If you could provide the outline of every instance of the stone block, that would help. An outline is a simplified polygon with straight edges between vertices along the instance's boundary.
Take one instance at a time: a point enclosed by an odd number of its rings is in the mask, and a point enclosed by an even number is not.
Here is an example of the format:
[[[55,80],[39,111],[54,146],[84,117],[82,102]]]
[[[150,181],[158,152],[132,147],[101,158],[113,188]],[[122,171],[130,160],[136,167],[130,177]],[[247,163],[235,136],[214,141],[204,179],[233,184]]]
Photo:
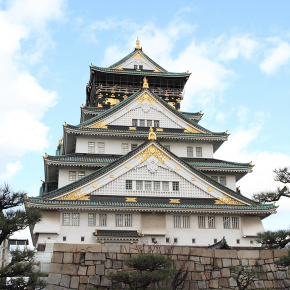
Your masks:
[[[264,265],[265,263],[266,262],[262,259],[258,259],[260,260],[256,260],[258,265]]]
[[[205,270],[208,271],[212,271],[213,270],[213,266],[211,265],[205,265]]]
[[[95,275],[95,266],[88,266],[87,273],[88,276],[92,276]]]
[[[223,259],[218,258],[214,259],[214,266],[220,269],[223,267],[222,264],[222,260]]]
[[[182,255],[178,255],[178,260],[183,261],[187,261],[189,258],[189,256]]]
[[[88,261],[92,260],[93,261],[104,261],[106,260],[105,253],[86,253],[85,256],[85,260]]]
[[[108,269],[112,268],[112,263],[113,265],[112,260],[108,259],[107,259],[104,264],[106,266],[104,267]]]
[[[70,288],[74,289],[78,289],[79,287],[79,277],[77,276],[72,276],[71,279]]]
[[[86,254],[82,252],[80,253],[74,253],[73,256],[73,263],[80,264],[78,263],[84,262],[85,255]]]
[[[232,263],[231,259],[222,259],[222,263],[223,267],[228,267],[232,265]]]
[[[290,268],[289,266],[286,272],[286,275],[287,279],[290,279]]]
[[[254,266],[258,265],[258,264],[257,260],[249,260],[248,265],[250,266]]]
[[[174,245],[172,254],[181,255],[186,255],[188,256],[190,252],[190,248],[186,246],[175,246]]]
[[[102,264],[102,261],[94,261],[94,265],[98,265]]]
[[[115,269],[105,269],[105,276],[106,276],[110,273],[116,274],[117,272],[117,270]]]
[[[196,282],[191,282],[190,285],[190,289],[193,290],[198,290],[199,288],[198,287],[198,283]]]
[[[185,268],[186,269],[191,272],[194,271],[195,271],[195,266],[194,262],[190,261],[188,261],[187,263],[186,261]]]
[[[286,272],[284,271],[277,271],[275,272],[276,278],[276,279],[281,280],[282,279],[286,279]]]
[[[80,284],[79,286],[79,290],[87,290],[88,289],[87,286],[88,285]]]
[[[285,287],[290,287],[290,279],[285,279],[284,281]]]
[[[76,276],[78,271],[78,265],[70,264],[63,264],[62,273],[63,274],[67,275]]]
[[[198,281],[198,289],[207,289],[206,281]]]
[[[68,290],[68,288],[63,287],[55,285],[49,285],[44,289],[49,290]]]
[[[48,284],[59,285],[60,285],[61,278],[61,274],[51,273],[49,273],[47,281]]]
[[[219,286],[223,288],[224,290],[224,288],[228,288],[229,286],[229,282],[228,278],[223,278],[225,277],[219,279]]]
[[[265,288],[269,288],[272,289],[273,287],[273,282],[271,281],[264,281],[264,284]]]
[[[280,249],[272,251],[274,252],[274,258],[276,258],[284,256],[288,256],[288,249]]]
[[[215,257],[218,258],[232,258],[236,259],[238,257],[237,255],[237,251],[235,250],[226,250],[218,249],[214,251],[215,253]]]
[[[268,272],[271,271],[270,265],[266,264],[264,265],[262,265],[262,269],[264,272]]]
[[[274,262],[274,260],[272,259],[266,259],[265,262],[266,264],[270,264]]]
[[[69,263],[69,264],[73,263],[73,253],[67,252],[65,252],[64,255],[63,259],[63,263],[66,263],[64,264]]]
[[[274,280],[274,274],[272,272],[268,272],[269,273],[266,273],[268,281],[269,280]]]
[[[87,276],[80,276],[80,284],[87,284],[89,280],[89,277]]]
[[[209,283],[209,288],[212,289],[218,289],[219,288],[218,281],[219,280],[210,280]]]
[[[198,264],[196,264],[195,267],[196,267],[196,271],[199,272],[203,272],[204,270],[204,265]]]
[[[215,251],[217,251],[212,249],[198,248],[190,248],[190,255],[194,256],[203,257],[210,257],[214,258],[215,256]]]
[[[120,247],[121,250],[121,253],[130,253],[130,245],[121,245],[121,249]]]
[[[200,262],[200,258],[195,256],[189,256],[189,260],[196,262]]]
[[[107,287],[111,286],[112,282],[104,276],[101,277],[101,281],[100,285],[103,286]]]
[[[215,278],[221,277],[221,271],[212,271],[212,279],[217,279]]]
[[[67,275],[62,275],[61,277],[60,286],[66,287],[69,288],[70,284],[71,276]]]
[[[63,261],[63,253],[59,252],[54,252],[51,260],[52,263],[62,263]]]
[[[267,274],[266,273],[262,273],[258,275],[258,279],[261,280],[267,280],[268,278],[267,279]]]
[[[240,260],[236,259],[232,259],[232,265],[235,266],[239,266],[240,264]]]
[[[283,280],[273,280],[274,288],[280,288],[284,289],[285,285]]]
[[[115,269],[122,269],[123,262],[121,261],[113,261],[113,266],[111,266]]]
[[[121,253],[120,255],[118,252],[117,256],[117,260],[121,260],[122,261],[126,259],[130,258],[130,254],[125,254]],[[113,259],[112,257],[111,259]]]
[[[115,260],[117,259],[117,254],[115,253],[106,253],[106,259],[110,259]],[[130,257],[130,254],[128,254],[128,257]]]
[[[92,261],[85,261],[85,265],[90,266],[90,265],[94,265],[94,262]]]
[[[121,245],[117,244],[103,244],[102,247],[102,253],[110,253],[108,252],[116,253],[120,253],[121,251]]]
[[[221,276],[224,277],[230,277],[231,276],[231,272],[230,272],[229,268],[223,268],[221,271]]]
[[[76,250],[77,245],[75,244],[58,243],[55,243],[54,246],[53,251],[56,252],[75,252]]]
[[[249,260],[245,259],[242,259],[241,261],[241,265],[244,266],[249,266]]]
[[[269,264],[272,272],[278,271],[278,268],[276,264]]]
[[[87,272],[87,266],[79,266],[78,272],[78,276],[85,276]]]
[[[95,268],[95,274],[100,275],[104,275],[105,270],[105,266],[103,265],[96,265]]]
[[[260,259],[272,259],[273,257],[273,251],[271,250],[260,250]]]
[[[62,272],[63,264],[57,263],[51,263],[50,267],[50,271],[48,272],[53,273],[61,274]]]
[[[192,272],[191,276],[191,280],[194,281],[202,280],[201,274],[197,272]]]
[[[96,275],[92,276],[89,276],[89,283],[93,285],[98,285],[96,286],[100,285],[100,276]]]
[[[200,261],[202,265],[203,264],[211,264],[211,259],[206,257],[201,257]]]
[[[171,259],[173,260],[177,260],[178,258],[178,256],[176,255],[171,255]]]
[[[260,288],[264,288],[265,286],[263,281],[259,280],[258,281],[254,281],[255,287],[259,289]]]
[[[238,257],[240,259],[258,259],[260,258],[259,251],[260,250],[239,250],[241,251],[237,251]]]
[[[230,277],[229,280],[229,286],[232,287],[236,287],[237,285],[236,279],[235,281],[234,278]]]

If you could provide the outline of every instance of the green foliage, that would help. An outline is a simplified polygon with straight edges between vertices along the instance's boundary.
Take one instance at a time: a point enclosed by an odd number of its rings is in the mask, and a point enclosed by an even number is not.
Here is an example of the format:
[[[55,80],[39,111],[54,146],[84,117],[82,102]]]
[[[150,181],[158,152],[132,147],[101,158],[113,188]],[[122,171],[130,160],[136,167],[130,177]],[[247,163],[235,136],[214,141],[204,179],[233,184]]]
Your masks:
[[[231,277],[237,282],[237,285],[239,290],[243,290],[247,288],[257,275],[257,271],[256,271],[252,268],[248,266],[229,266],[229,268],[232,274],[231,273]]]
[[[290,266],[290,249],[288,252],[288,256],[284,256],[275,261],[275,262],[278,266],[285,267]]]
[[[285,248],[286,244],[288,244],[290,241],[290,231],[288,230],[279,230],[275,231],[266,231],[262,233],[258,233],[258,237],[257,242],[267,249],[281,249]]]
[[[131,271],[120,271],[116,273],[109,273],[107,278],[115,282],[122,282],[129,285],[129,289],[134,290],[140,289],[141,290],[149,289],[148,285],[167,280],[175,273],[175,270],[171,269],[171,259],[169,256],[157,255],[150,253],[146,253],[144,254],[139,254],[135,257],[125,260],[124,264],[133,270]],[[169,288],[163,287],[164,288],[159,287],[155,289],[167,289]],[[151,289],[155,288],[150,288]]]

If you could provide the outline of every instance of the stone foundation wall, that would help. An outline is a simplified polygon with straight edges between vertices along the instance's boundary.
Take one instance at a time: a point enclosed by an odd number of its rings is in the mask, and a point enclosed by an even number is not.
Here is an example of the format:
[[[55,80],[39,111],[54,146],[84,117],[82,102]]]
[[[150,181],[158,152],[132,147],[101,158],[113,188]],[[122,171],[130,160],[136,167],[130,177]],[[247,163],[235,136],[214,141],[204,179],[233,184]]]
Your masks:
[[[290,289],[290,267],[279,269],[274,262],[275,259],[288,254],[288,250],[214,250],[202,248],[175,246],[145,246],[141,247],[132,245],[87,245],[65,244],[55,244],[48,280],[47,290],[58,290],[77,289],[84,290],[91,286],[97,289],[123,289],[124,285],[117,283],[113,283],[106,278],[109,272],[115,272],[121,269],[127,270],[127,267],[122,263],[126,259],[135,256],[141,251],[170,255],[172,259],[174,268],[178,269],[185,264],[189,272],[185,283],[181,289],[238,289],[235,281],[231,276],[228,266],[245,265],[252,266],[259,274],[252,285],[247,289],[261,289],[265,288],[274,289]]]

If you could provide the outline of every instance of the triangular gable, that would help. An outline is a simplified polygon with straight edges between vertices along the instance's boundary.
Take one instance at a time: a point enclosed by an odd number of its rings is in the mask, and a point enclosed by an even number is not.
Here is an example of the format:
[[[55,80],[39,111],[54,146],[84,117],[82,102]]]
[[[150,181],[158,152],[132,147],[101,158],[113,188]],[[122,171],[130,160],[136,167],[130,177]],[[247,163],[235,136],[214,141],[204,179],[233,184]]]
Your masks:
[[[194,169],[162,146],[158,142],[150,141],[141,145],[133,151],[122,157],[120,159],[82,179],[64,187],[63,189],[71,188],[71,190],[61,193],[62,190],[57,190],[51,193],[51,197],[46,198],[50,200],[89,200],[89,196],[100,195],[110,195],[135,196],[163,196],[179,198],[185,197],[190,198],[206,198],[215,199],[215,204],[248,205],[252,205],[252,201],[242,196],[238,196],[235,192],[221,185],[205,175],[198,170]],[[174,191],[172,188],[165,192],[155,192],[145,191],[141,192],[136,189],[128,191],[125,186],[126,180],[175,181],[179,181],[180,191]]]

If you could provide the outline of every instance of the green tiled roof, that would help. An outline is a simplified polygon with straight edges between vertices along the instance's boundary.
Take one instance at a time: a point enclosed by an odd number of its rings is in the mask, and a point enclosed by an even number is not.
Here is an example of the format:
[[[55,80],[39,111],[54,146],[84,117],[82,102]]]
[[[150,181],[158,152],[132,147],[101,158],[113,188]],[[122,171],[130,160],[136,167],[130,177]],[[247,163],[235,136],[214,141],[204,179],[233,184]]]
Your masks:
[[[140,235],[141,234],[137,231],[118,230],[96,230],[94,233],[95,236],[113,236],[130,237],[139,237]]]
[[[106,111],[106,109],[99,107],[86,107],[86,106],[81,109],[86,110],[88,110],[100,112]]]
[[[219,167],[236,168],[248,168],[252,166],[248,163],[238,163],[226,161],[218,162],[210,162],[192,161],[185,161],[192,166],[205,167]]]

